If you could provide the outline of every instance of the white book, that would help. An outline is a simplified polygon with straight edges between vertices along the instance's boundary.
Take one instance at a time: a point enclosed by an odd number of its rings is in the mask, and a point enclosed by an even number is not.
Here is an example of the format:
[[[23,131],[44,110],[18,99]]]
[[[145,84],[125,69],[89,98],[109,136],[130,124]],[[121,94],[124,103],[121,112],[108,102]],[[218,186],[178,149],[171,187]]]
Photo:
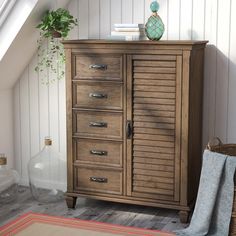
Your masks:
[[[134,40],[132,41],[139,40],[147,40],[147,37],[144,35],[140,36],[125,36],[125,40],[130,41],[131,41]]]
[[[145,35],[144,32],[145,31],[139,32],[121,32],[113,31],[112,30],[111,35],[116,36],[141,36]]]
[[[114,40],[116,40],[125,41],[123,40],[128,41],[133,41],[144,40],[148,40],[146,36],[122,36],[124,35],[120,36],[111,36],[113,35],[109,36],[105,39]]]
[[[138,32],[143,30],[143,28],[115,28],[115,31],[120,32]]]
[[[144,28],[144,24],[114,24],[114,27],[117,28]]]

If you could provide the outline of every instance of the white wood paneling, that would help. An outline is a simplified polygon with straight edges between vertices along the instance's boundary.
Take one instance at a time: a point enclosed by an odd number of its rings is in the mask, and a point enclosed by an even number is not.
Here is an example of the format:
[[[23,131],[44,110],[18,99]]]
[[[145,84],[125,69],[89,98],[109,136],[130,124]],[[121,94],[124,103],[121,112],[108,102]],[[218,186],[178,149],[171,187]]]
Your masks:
[[[137,23],[144,22],[145,18],[145,7],[144,0],[133,0],[133,23]]]
[[[58,85],[57,74],[53,73],[50,73],[49,75],[51,80],[55,79],[55,82],[49,84],[48,89],[49,89],[48,96],[48,109],[49,129],[49,134],[51,138],[52,136],[53,141],[53,145],[56,150],[59,151],[59,121],[58,117],[59,115],[58,102],[59,104],[58,95]]]
[[[122,7],[121,11],[122,19],[122,23],[132,23],[133,21],[133,0],[122,0]]]
[[[50,132],[49,115],[49,87],[47,81],[46,83],[48,76],[49,76],[49,72],[48,71],[44,71],[39,73],[39,125],[40,129],[39,130],[40,148],[42,148],[44,145],[44,139],[46,136],[50,136],[49,130]]]
[[[145,9],[145,13],[144,11],[145,17],[145,23],[147,21],[150,16],[150,2],[151,4],[152,0],[145,0],[147,1],[143,1],[145,2],[145,7],[144,5]],[[160,8],[159,10],[159,14],[160,13],[163,8]],[[164,0],[160,0],[162,1]],[[165,21],[164,23],[166,23]],[[160,4],[160,1],[159,2]]]
[[[232,1],[231,4],[231,16],[230,29],[229,56],[229,77],[228,86],[229,90],[228,91],[228,115],[227,134],[228,142],[235,142],[236,140],[236,107],[235,103],[236,99],[236,91],[235,93],[236,87],[236,43],[235,45],[236,39],[236,28],[234,24],[235,21],[236,23],[236,15],[234,14],[236,11],[236,1]]]
[[[39,152],[40,148],[40,143],[39,134],[40,130],[39,123],[39,82],[38,73],[36,73],[34,69],[37,64],[37,56],[34,56],[30,64],[29,65],[29,108],[30,128],[30,144],[31,150],[30,155],[31,157],[35,155]]]
[[[205,60],[205,79],[204,96],[205,94],[204,100],[204,117],[203,130],[205,135],[203,136],[205,141],[204,144],[206,144],[207,140],[212,137],[216,135],[215,132],[215,124],[216,116],[215,118],[216,100],[216,78],[217,56],[217,50],[216,46],[217,42],[218,17],[217,15],[218,9],[218,3],[214,0],[206,1],[206,7],[205,34],[205,38],[209,40],[209,44],[206,49]]]
[[[100,23],[99,27],[100,31],[100,38],[106,38],[110,33],[110,27],[111,29],[110,23],[110,19],[111,15],[110,10],[110,0],[100,0],[100,10],[99,8],[100,14]]]
[[[79,23],[79,37],[82,39],[87,39],[89,34],[89,1],[87,0],[77,0],[79,3],[78,9],[79,13],[78,15]]]
[[[168,30],[167,39],[171,39],[178,40],[180,37],[180,0],[168,0],[168,24],[167,26]]]
[[[120,0],[110,0],[110,12],[111,10],[110,24],[111,30],[114,30],[114,24],[117,23],[121,23],[122,21],[121,16],[122,18],[122,11],[121,13],[122,5],[122,1]]]
[[[160,7],[158,14],[160,15],[165,26],[165,31],[162,38],[164,40],[166,40],[168,36],[168,28],[169,30],[168,26],[169,22],[168,18],[169,6],[169,0],[161,0],[159,1]],[[146,22],[147,20],[147,19],[150,15],[151,14],[150,11],[150,6],[151,0],[147,1],[146,2]]]
[[[76,0],[71,0],[69,6],[68,4],[68,9],[71,15],[72,15],[78,19],[79,9],[79,2]],[[69,36],[69,38],[72,39],[77,39],[79,36],[79,27],[75,27],[70,31]]]
[[[13,105],[15,102],[13,98],[13,90],[11,89],[2,89],[4,90],[0,90],[0,153],[4,153],[7,157],[8,166],[11,168],[15,166],[14,153],[14,149],[13,144],[15,140],[14,141],[13,128],[13,119],[14,115],[13,110]],[[5,79],[4,78],[0,76],[1,79]]]
[[[180,13],[180,37],[181,41],[183,39],[187,40],[186,39],[190,40],[192,36],[192,23],[193,17],[192,6],[193,2],[189,0],[181,0]],[[187,9],[189,10],[186,10]]]
[[[100,26],[99,22],[100,18],[100,10],[99,12],[100,6],[100,0],[95,1],[93,0],[88,0],[89,4],[89,38],[94,39],[98,38],[100,34]]]
[[[217,66],[216,64],[217,69],[216,74],[216,108],[215,115],[216,119],[215,130],[215,135],[221,137],[222,141],[227,142],[227,120],[228,104],[227,106],[228,100],[228,92],[229,70],[229,58],[228,60],[229,52],[229,47],[230,25],[230,6],[231,0],[219,0],[218,11],[218,15],[217,44],[216,43],[217,50]]]
[[[159,0],[160,6],[159,14],[163,20],[166,29],[162,39],[181,39],[183,40],[194,39],[198,40],[203,39],[209,40],[205,55],[204,107],[203,126],[203,148],[208,140],[214,136],[219,136],[223,141],[232,142],[236,142],[236,110],[235,106],[236,94],[236,48],[235,44],[236,36],[235,20],[236,2],[231,0]],[[42,147],[44,136],[51,135],[54,140],[55,138],[56,146],[62,153],[66,154],[66,129],[65,94],[65,81],[61,80],[47,86],[42,84],[41,80],[46,75],[40,74],[35,74],[33,69],[38,57],[34,56],[24,73],[16,84],[14,90],[14,113],[15,135],[15,149],[16,165],[23,178],[27,179],[26,168],[26,164],[30,157]],[[70,34],[70,38],[93,38],[103,38],[107,36],[113,28],[114,23],[145,23],[148,18],[151,14],[149,7],[151,0],[71,0],[68,8],[73,15],[79,19],[79,25]]]
[[[196,40],[200,40],[204,39],[205,25],[205,4],[207,0],[193,0],[192,4],[192,39]]]
[[[14,166],[18,171],[20,175],[21,177],[22,175],[22,155],[21,150],[22,146],[21,139],[21,121],[20,116],[21,112],[20,107],[20,80],[18,80],[14,87],[13,91],[14,95],[13,103],[14,113],[14,152],[15,164]]]
[[[21,158],[22,164],[21,162],[22,168],[21,166],[22,176],[23,182],[27,182],[28,176],[27,165],[30,158],[31,149],[30,140],[31,139],[30,134],[30,120],[29,91],[29,67],[27,67],[23,73],[20,79],[20,102],[21,100],[20,107],[20,122],[21,130],[22,130],[20,138],[21,138],[21,154],[22,160]]]

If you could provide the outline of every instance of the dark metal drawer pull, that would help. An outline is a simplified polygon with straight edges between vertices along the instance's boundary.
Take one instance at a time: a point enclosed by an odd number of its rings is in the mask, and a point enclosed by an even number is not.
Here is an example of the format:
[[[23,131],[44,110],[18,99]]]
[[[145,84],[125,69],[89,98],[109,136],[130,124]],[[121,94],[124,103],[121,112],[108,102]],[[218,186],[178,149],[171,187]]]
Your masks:
[[[107,94],[97,93],[91,93],[90,92],[89,97],[93,98],[97,98],[100,99],[107,98]]]
[[[89,125],[91,127],[102,127],[100,128],[104,127],[107,127],[107,123],[105,122],[90,122]]]
[[[94,150],[90,150],[90,153],[93,155],[106,156],[107,156],[108,152],[106,151]]]
[[[129,120],[128,119],[126,126],[126,135],[128,139],[130,139],[132,135],[132,122]]]
[[[90,177],[90,181],[94,182],[103,183],[107,183],[108,181],[108,179],[107,178],[99,177]]]
[[[91,69],[105,70],[107,69],[107,65],[103,64],[92,64],[88,67]]]

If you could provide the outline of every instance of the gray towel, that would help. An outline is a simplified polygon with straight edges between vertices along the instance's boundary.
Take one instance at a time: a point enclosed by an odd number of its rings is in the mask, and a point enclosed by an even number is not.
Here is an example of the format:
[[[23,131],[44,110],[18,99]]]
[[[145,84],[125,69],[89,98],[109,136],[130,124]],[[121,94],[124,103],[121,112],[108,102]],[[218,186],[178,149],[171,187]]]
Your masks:
[[[175,231],[176,235],[183,236],[228,236],[229,227],[232,210],[234,187],[234,174],[236,166],[236,157],[233,157],[205,150],[203,157],[203,163],[199,187],[197,199],[193,215],[189,227],[183,230]]]

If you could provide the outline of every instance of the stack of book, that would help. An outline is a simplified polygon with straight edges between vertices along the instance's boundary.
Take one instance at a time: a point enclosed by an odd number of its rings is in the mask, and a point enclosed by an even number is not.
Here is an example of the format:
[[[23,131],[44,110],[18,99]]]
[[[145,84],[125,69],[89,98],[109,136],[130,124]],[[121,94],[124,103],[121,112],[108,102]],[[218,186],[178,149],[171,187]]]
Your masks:
[[[141,40],[146,39],[145,33],[144,24],[114,24],[114,31],[111,32],[111,36],[114,37],[118,37],[125,38],[125,40]]]

